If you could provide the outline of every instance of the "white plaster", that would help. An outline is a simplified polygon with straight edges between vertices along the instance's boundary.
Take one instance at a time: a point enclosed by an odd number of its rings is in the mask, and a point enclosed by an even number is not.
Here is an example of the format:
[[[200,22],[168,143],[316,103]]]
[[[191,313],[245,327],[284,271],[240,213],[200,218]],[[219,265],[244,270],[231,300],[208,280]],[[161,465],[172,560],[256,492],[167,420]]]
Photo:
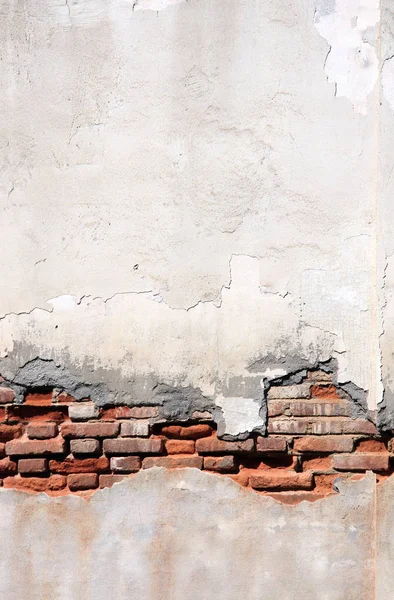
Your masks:
[[[382,69],[382,89],[383,95],[390,107],[394,113],[394,61],[390,58],[384,62]]]
[[[241,397],[225,397],[219,394],[215,399],[216,405],[222,409],[225,426],[223,433],[236,436],[242,433],[251,432],[260,427],[264,427],[265,422],[259,414],[261,400]]]
[[[167,6],[166,11],[134,10],[132,0],[84,0],[72,1],[26,0],[23,11],[14,3],[0,5],[1,75],[4,92],[0,139],[2,230],[0,317],[1,351],[2,356],[13,356],[15,370],[31,354],[55,358],[58,364],[93,367],[105,379],[105,370],[112,370],[123,376],[152,374],[165,382],[189,383],[213,394],[221,392],[220,382],[248,375],[247,367],[259,358],[297,356],[314,361],[339,356],[341,378],[369,391],[371,408],[376,404],[378,328],[374,301],[374,225],[376,181],[375,113],[362,118],[333,96],[322,71],[328,47],[313,23],[314,2],[291,3],[244,0],[191,0]],[[375,66],[363,70],[355,84],[354,55],[362,36],[374,46],[375,3],[337,3],[336,14],[318,9],[316,17],[331,37],[334,28],[350,49],[345,61],[352,74],[344,89],[360,107],[368,96]],[[347,29],[350,18],[357,17],[352,36]],[[79,304],[58,300],[64,296],[74,296]]]
[[[362,114],[366,114],[368,96],[373,90],[378,77],[379,63],[376,48],[376,36],[373,30],[380,20],[379,0],[318,0],[315,15],[315,25],[320,34],[326,39],[330,47],[324,66],[328,81],[336,85],[335,96],[348,98],[356,111]]]

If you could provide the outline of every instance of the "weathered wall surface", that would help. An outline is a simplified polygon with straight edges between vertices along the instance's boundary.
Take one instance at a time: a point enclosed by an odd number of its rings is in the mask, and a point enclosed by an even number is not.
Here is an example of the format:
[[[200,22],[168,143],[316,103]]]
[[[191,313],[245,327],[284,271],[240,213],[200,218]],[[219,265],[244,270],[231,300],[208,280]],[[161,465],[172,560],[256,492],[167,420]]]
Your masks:
[[[349,382],[373,411],[383,395],[381,368],[387,385],[386,401],[392,406],[389,350],[381,361],[382,310],[385,261],[381,238],[390,254],[390,227],[383,237],[378,212],[380,197],[377,150],[381,148],[383,184],[391,172],[389,138],[383,143],[392,119],[390,61],[390,9],[374,0],[329,2],[308,0],[292,3],[245,0],[192,0],[188,2],[99,0],[62,2],[28,1],[1,3],[3,118],[1,123],[2,205],[2,245],[0,275],[3,285],[0,303],[1,374],[11,380],[23,364],[35,358],[52,359],[83,382],[105,383],[109,401],[148,399],[156,383],[197,388],[220,407],[236,398],[261,400],[261,381],[330,359],[338,362],[338,382]],[[380,101],[380,79],[388,99]]]
[[[28,597],[32,600],[103,600],[109,597],[125,600],[134,597],[144,600],[181,600],[186,596],[206,600],[215,597],[236,600],[246,594],[252,600],[270,600],[274,598],[290,600],[344,600],[373,600],[374,596],[375,532],[375,478],[372,474],[361,481],[343,484],[342,493],[325,501],[290,507],[245,491],[233,482],[191,469],[172,471],[153,469],[96,494],[88,501],[74,497],[51,499],[44,495],[30,496],[21,492],[0,490],[1,549],[3,558],[0,565],[0,590],[4,598],[15,600]]]
[[[2,92],[0,128],[1,211],[0,304],[0,596],[8,599],[71,600],[107,597],[176,600],[184,597],[269,600],[378,600],[391,597],[394,394],[394,246],[392,201],[394,190],[394,15],[390,0],[0,0],[0,79]]]

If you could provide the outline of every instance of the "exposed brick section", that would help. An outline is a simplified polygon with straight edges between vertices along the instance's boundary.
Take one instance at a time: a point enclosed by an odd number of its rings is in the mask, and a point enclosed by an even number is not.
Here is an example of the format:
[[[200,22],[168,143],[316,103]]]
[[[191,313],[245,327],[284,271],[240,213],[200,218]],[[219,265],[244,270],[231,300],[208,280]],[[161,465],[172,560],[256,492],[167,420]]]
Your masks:
[[[351,437],[333,436],[305,436],[307,437],[294,439],[294,450],[299,452],[312,453],[320,452],[321,453],[344,452],[352,452],[353,448],[353,440]]]
[[[119,429],[119,423],[105,422],[93,422],[91,423],[66,423],[61,426],[61,432],[64,437],[79,438],[108,438],[117,436]]]
[[[166,442],[165,446],[168,454],[194,454],[195,448],[195,442],[192,440],[176,440],[172,439],[167,441]]]
[[[103,449],[105,453],[110,455],[145,454],[160,454],[164,448],[164,443],[162,439],[127,438],[118,439],[113,440],[107,439],[103,441]]]
[[[112,475],[109,474],[105,475],[100,475],[99,478],[99,487],[102,488],[111,487],[116,483],[121,481],[125,478],[124,477],[123,475]]]
[[[92,439],[86,438],[84,439],[74,439],[70,440],[70,448],[71,452],[75,455],[97,455],[100,451],[100,442],[96,439]]]
[[[12,488],[30,492],[57,492],[64,489],[66,487],[67,483],[66,477],[58,475],[54,475],[47,478],[37,477],[23,477],[19,475],[18,476],[5,478],[3,484],[5,488]]]
[[[284,386],[272,386],[268,391],[268,399],[289,399],[310,398],[311,394],[311,383],[305,383],[303,384]]]
[[[49,466],[52,473],[60,474],[87,473],[97,472],[98,473],[107,471],[109,468],[109,461],[107,457],[103,456],[99,458],[93,458],[77,459],[68,457],[63,461],[50,460]]]
[[[196,424],[198,425],[184,426],[166,426],[162,428],[162,434],[169,438],[182,439],[188,439],[195,440],[206,437],[212,435],[213,431],[212,427],[206,424]]]
[[[238,469],[234,456],[225,456],[223,457],[205,457],[203,465],[204,470],[209,470],[220,473],[237,473]]]
[[[378,471],[385,471],[389,470],[389,465],[390,461],[388,453],[387,454],[377,453],[356,453],[350,454],[334,455],[332,458],[333,462],[333,466],[336,470],[345,471],[365,471],[369,470]]]
[[[250,476],[250,484],[252,488],[262,490],[311,490],[313,487],[313,474],[308,472],[302,473],[297,473],[292,471],[282,470],[281,471],[272,469],[273,470],[262,471],[261,473]]]
[[[14,440],[6,443],[5,450],[7,455],[12,456],[25,456],[29,455],[36,456],[46,456],[59,454],[63,454],[65,450],[65,441],[60,437],[50,440]]]
[[[190,468],[203,469],[203,458],[196,456],[168,456],[166,457],[153,457],[145,458],[142,463],[143,469],[148,469],[152,467],[164,467],[169,469],[182,468]]]
[[[387,432],[382,438],[368,415],[354,419],[354,402],[333,381],[332,374],[315,370],[306,374],[302,383],[295,385],[273,385],[268,392],[268,435],[264,437],[254,432],[246,440],[226,441],[217,437],[211,412],[194,412],[189,422],[182,423],[162,422],[157,406],[114,406],[98,409],[90,399],[80,402],[60,390],[42,389],[27,395],[23,404],[15,404],[14,392],[4,384],[0,389],[0,486],[34,492],[44,492],[48,494],[92,493],[99,487],[111,487],[114,483],[139,471],[156,466],[167,468],[197,468],[231,478],[239,484],[291,504],[304,500],[315,500],[337,492],[336,481],[341,478],[362,477],[367,470],[377,471],[379,482],[392,472],[390,453],[394,452],[393,441]]]
[[[287,440],[283,437],[263,437],[259,436],[256,441],[256,451],[259,453],[267,453],[286,452],[287,448]]]
[[[81,421],[97,418],[99,415],[99,410],[93,403],[89,402],[90,403],[75,403],[69,406],[68,412],[69,416],[72,420]]]
[[[149,422],[143,421],[130,421],[121,423],[120,436],[123,437],[148,437],[150,432],[150,427]]]
[[[250,439],[243,441],[233,441],[229,442],[221,440],[215,437],[205,438],[196,440],[196,452],[203,454],[229,454],[247,452],[252,452],[254,449],[254,440]]]
[[[9,388],[5,387],[0,387],[0,404],[6,404],[11,403],[13,402],[15,398],[15,394],[13,390]]]
[[[98,488],[99,483],[99,479],[97,473],[85,473],[81,474],[72,474],[67,477],[67,483],[71,491],[81,491]]]
[[[141,461],[139,457],[135,456],[129,456],[125,457],[112,457],[110,461],[110,467],[113,472],[118,473],[133,473],[138,471],[141,467]]]
[[[45,474],[47,471],[47,460],[43,458],[37,458],[35,459],[20,459],[18,462],[18,470],[20,474],[25,475],[32,475]]]
[[[40,439],[38,440],[49,439],[55,437],[58,433],[58,428],[56,423],[30,423],[27,427],[26,431],[29,438],[32,439]]]
[[[20,425],[12,425],[0,424],[0,442],[4,443],[17,438],[21,437],[23,433],[23,427]]]

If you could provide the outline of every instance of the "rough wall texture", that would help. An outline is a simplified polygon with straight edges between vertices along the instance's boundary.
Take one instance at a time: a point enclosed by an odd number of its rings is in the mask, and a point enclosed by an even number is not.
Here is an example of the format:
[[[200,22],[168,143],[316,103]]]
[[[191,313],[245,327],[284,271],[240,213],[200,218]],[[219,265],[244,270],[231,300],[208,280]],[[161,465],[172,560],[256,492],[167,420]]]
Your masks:
[[[8,552],[0,579],[0,588],[6,598],[102,598],[117,589],[117,598],[206,598],[327,599],[390,597],[392,450],[394,423],[394,248],[392,200],[394,189],[394,13],[390,0],[0,0],[0,76],[2,95],[0,130],[1,205],[0,312],[0,510]],[[21,549],[27,550],[29,569],[18,578]],[[41,553],[33,553],[38,536]]]

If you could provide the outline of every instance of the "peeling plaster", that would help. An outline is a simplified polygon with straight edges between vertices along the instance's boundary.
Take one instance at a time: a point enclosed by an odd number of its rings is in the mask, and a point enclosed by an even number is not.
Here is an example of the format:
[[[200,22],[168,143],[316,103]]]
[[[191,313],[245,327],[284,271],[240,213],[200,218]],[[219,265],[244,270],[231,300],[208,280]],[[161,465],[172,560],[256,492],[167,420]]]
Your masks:
[[[324,65],[328,81],[335,84],[335,96],[348,98],[356,112],[365,115],[367,111],[367,102],[378,78],[379,66],[375,28],[380,19],[379,0],[318,0],[314,19],[315,25],[321,36],[325,38],[330,46]]]

